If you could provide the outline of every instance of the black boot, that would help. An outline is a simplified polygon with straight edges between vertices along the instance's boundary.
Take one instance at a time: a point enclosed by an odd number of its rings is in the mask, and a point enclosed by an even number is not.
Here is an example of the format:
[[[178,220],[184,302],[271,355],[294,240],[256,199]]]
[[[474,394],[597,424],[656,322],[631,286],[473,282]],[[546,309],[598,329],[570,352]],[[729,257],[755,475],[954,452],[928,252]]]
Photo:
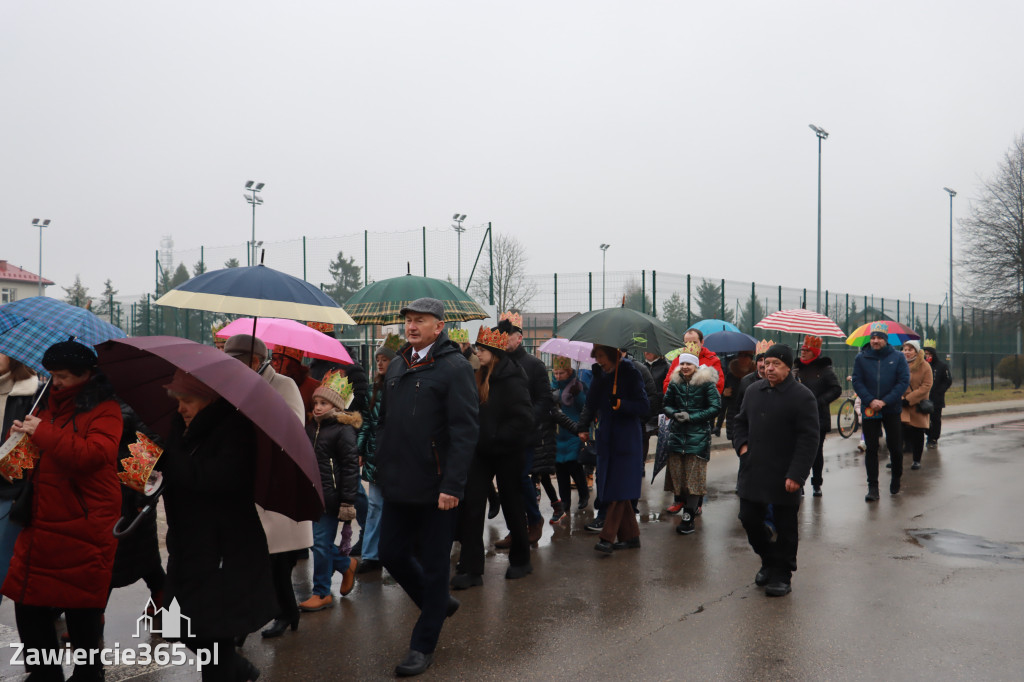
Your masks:
[[[281,636],[290,626],[293,631],[297,630],[299,622],[299,616],[297,615],[290,621],[286,619],[278,618],[274,620],[271,626],[261,631],[262,638],[273,638]]]

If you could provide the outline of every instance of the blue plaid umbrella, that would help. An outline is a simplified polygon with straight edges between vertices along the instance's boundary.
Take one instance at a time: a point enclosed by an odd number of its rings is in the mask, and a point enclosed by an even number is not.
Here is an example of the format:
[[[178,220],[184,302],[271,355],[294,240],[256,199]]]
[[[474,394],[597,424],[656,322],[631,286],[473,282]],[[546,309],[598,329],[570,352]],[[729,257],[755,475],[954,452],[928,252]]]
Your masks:
[[[52,298],[36,296],[0,306],[0,352],[19,361],[40,373],[47,374],[40,361],[47,348],[72,336],[81,343],[91,346],[113,338],[125,338],[125,332],[101,319],[89,311]]]

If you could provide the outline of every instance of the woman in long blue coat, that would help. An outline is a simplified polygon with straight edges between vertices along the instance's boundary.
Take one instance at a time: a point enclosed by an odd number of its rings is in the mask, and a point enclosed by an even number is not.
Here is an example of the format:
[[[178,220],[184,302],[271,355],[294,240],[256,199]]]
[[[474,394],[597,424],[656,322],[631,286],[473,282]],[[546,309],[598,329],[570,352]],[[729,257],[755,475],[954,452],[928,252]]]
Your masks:
[[[607,554],[616,549],[636,548],[640,547],[639,528],[630,501],[640,497],[644,469],[643,442],[643,421],[648,417],[649,403],[641,374],[629,359],[623,357],[617,349],[595,344],[591,355],[595,359],[594,374],[580,426],[580,438],[586,440],[590,424],[596,417],[597,425],[597,495],[606,508],[605,522],[595,550]]]

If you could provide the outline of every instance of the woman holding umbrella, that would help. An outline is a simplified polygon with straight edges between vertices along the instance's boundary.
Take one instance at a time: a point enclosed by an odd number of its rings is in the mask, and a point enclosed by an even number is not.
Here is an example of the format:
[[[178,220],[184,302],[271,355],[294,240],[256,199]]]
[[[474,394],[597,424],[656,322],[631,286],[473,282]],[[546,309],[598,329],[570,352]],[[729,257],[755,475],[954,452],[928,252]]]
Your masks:
[[[605,520],[595,550],[608,555],[616,549],[640,548],[639,529],[630,501],[640,497],[644,466],[643,439],[643,421],[648,417],[649,403],[641,373],[616,348],[595,344],[592,353],[595,362],[593,379],[579,427],[578,437],[585,442],[589,439],[589,426],[597,419],[597,497],[606,508]]]
[[[256,630],[277,615],[267,541],[257,513],[253,493],[253,456],[256,446],[253,424],[226,400],[188,373],[178,370],[166,390],[179,403],[167,447],[159,462],[167,487],[164,497],[168,527],[167,540],[168,559],[165,603],[177,600],[183,614],[189,617],[192,636],[183,639],[192,650],[217,650],[216,663],[203,667],[202,680],[255,680],[260,672],[234,649],[234,637]]]

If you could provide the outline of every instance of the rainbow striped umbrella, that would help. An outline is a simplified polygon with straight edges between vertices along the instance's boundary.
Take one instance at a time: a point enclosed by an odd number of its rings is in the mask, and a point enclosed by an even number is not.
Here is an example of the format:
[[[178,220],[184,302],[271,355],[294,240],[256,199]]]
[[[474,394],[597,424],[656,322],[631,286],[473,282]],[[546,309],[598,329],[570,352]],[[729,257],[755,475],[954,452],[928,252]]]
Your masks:
[[[857,347],[863,347],[869,343],[871,332],[877,330],[884,331],[888,334],[889,344],[896,346],[901,346],[908,340],[920,340],[921,336],[917,334],[911,329],[895,321],[889,320],[881,320],[862,325],[853,331],[846,340],[846,344]]]

